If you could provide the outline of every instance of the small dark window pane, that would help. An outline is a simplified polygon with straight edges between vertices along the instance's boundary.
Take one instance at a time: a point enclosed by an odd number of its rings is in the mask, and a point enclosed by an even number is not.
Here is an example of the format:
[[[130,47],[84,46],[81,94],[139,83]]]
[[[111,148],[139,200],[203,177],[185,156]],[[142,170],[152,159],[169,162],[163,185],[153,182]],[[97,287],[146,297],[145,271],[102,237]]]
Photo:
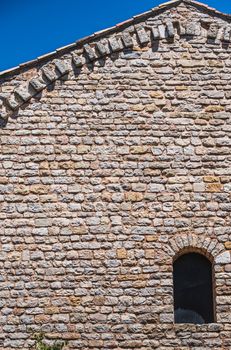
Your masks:
[[[211,263],[207,258],[200,254],[196,253],[191,253],[180,256],[174,263],[173,269],[174,289],[174,303],[175,323],[192,323],[197,324],[210,323],[214,322],[213,297],[212,267]]]

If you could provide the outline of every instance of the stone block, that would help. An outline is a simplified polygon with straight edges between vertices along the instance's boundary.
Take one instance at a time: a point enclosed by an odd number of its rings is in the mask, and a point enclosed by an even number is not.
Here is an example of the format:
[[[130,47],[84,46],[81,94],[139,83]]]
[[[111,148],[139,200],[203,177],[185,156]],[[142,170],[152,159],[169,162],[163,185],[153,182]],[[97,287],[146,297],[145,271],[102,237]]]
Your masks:
[[[159,40],[160,39],[160,35],[159,31],[157,27],[153,27],[152,30],[153,39],[155,40]]]
[[[229,251],[226,251],[222,253],[215,258],[215,263],[218,264],[230,264],[231,262],[231,255]]]
[[[78,147],[77,145],[77,150],[78,154],[85,154],[90,152],[91,148],[91,146],[85,145],[79,145]]]
[[[166,25],[167,29],[168,37],[173,38],[174,36],[174,27],[172,22],[170,21],[166,21]]]
[[[126,201],[137,202],[142,200],[143,198],[143,194],[138,192],[127,192],[125,195],[125,197]]]
[[[155,250],[153,249],[145,249],[145,258],[148,259],[154,259],[155,255]]]
[[[45,66],[45,67],[42,68],[42,73],[49,82],[50,83],[51,83],[57,80],[57,76],[56,75],[50,68]]]
[[[35,91],[38,92],[42,91],[46,86],[47,85],[38,78],[35,78],[31,80],[30,81],[29,83]]]
[[[89,60],[92,61],[96,59],[97,57],[95,51],[89,44],[85,44],[84,46],[84,50]]]
[[[226,243],[225,241],[225,247],[227,250],[231,250],[231,241],[227,241]]]
[[[120,259],[126,259],[127,257],[127,250],[124,248],[121,248],[117,249],[117,258]]]
[[[168,36],[166,26],[163,24],[162,24],[158,26],[159,36],[160,39],[164,39]]]
[[[69,69],[67,65],[64,60],[56,60],[54,61],[55,65],[55,66],[61,76],[68,74],[69,70]]]
[[[203,177],[204,181],[204,182],[211,183],[219,183],[220,181],[220,177],[208,175]]]
[[[222,192],[223,188],[223,185],[219,183],[210,183],[206,184],[206,191],[209,192]]]
[[[148,147],[146,146],[131,146],[130,149],[131,154],[143,154],[147,152],[148,151]]]
[[[144,28],[139,28],[136,30],[138,37],[139,41],[141,45],[144,45],[150,42],[150,37],[147,32],[146,32]]]
[[[52,220],[48,218],[38,218],[40,219],[35,219],[35,227],[48,227],[52,226]]]
[[[30,192],[34,193],[35,194],[45,194],[49,193],[49,187],[45,185],[37,184],[39,185],[32,185],[30,188]]]
[[[126,48],[132,48],[133,46],[133,42],[131,34],[127,32],[124,32],[122,36],[122,40],[125,47]]]
[[[11,95],[9,98],[5,99],[6,104],[11,108],[9,109],[16,110],[18,107],[19,109],[20,104],[17,100],[14,95]]]
[[[205,190],[205,184],[203,183],[194,183],[193,186],[193,190],[196,192],[204,192]]]
[[[14,91],[14,92],[23,102],[27,102],[32,96],[28,90],[28,87],[26,86],[21,86],[17,88]]]
[[[96,45],[97,50],[100,56],[104,56],[110,53],[109,52],[108,46],[105,46],[107,45],[101,42],[97,42]]]
[[[207,33],[208,38],[214,39],[218,36],[217,35],[219,27],[217,23],[211,23],[211,26],[210,24],[209,29]]]
[[[72,61],[75,66],[75,67],[79,68],[83,66],[83,62],[82,61],[81,56],[77,55],[78,54],[73,54],[72,57]]]
[[[112,52],[116,52],[121,50],[123,48],[121,40],[116,38],[110,38],[109,40],[109,44],[112,51]]]
[[[81,303],[81,297],[78,297],[73,295],[69,297],[70,304],[73,306],[79,306]]]
[[[149,185],[148,188],[148,192],[155,193],[163,192],[165,190],[165,186],[162,184],[153,183]]]

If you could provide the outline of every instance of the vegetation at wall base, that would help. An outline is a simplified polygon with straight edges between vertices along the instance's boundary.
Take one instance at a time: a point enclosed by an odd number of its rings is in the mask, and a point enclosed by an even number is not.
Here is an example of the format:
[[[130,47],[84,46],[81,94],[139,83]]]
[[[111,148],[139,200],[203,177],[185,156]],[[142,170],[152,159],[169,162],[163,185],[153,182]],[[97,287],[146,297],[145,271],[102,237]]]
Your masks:
[[[47,344],[45,334],[41,332],[37,334],[34,334],[35,344],[33,348],[35,350],[64,350],[64,348],[67,344],[67,341],[57,340],[56,339],[52,345]]]

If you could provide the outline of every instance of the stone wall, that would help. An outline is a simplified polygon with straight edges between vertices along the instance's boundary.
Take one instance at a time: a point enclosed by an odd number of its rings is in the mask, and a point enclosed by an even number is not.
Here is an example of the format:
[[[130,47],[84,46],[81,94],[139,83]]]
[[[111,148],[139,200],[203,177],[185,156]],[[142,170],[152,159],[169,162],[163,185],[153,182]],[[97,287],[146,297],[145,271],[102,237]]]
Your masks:
[[[47,62],[23,68],[16,73],[3,76],[1,82],[1,95],[4,99],[5,117],[10,113],[13,118],[2,120],[0,178],[0,346],[1,350],[28,349],[31,344],[29,330],[48,332],[48,337],[60,337],[69,340],[69,349],[127,349],[161,349],[230,349],[231,337],[231,220],[230,216],[231,164],[230,146],[231,120],[230,94],[231,64],[229,42],[219,35],[219,26],[225,28],[230,25],[225,19],[197,6],[182,3],[177,6],[169,6],[140,22],[138,18],[128,29],[142,32],[130,48],[121,47],[102,58],[90,57],[85,49],[85,59],[78,68],[78,62],[73,67],[73,52],[60,55],[57,61],[67,67],[72,56],[72,67],[58,70],[58,77],[41,89],[36,85],[40,93],[27,99],[20,91],[15,101],[15,89],[36,77]],[[201,252],[214,262],[214,288],[217,324],[201,325],[173,325],[173,289],[172,264],[175,257],[187,250]],[[175,34],[154,40],[148,37],[150,28],[164,24],[170,29],[170,18]],[[180,23],[193,23],[193,31],[180,31]],[[217,28],[215,37],[208,33],[212,25]],[[200,30],[194,26],[201,22]]]

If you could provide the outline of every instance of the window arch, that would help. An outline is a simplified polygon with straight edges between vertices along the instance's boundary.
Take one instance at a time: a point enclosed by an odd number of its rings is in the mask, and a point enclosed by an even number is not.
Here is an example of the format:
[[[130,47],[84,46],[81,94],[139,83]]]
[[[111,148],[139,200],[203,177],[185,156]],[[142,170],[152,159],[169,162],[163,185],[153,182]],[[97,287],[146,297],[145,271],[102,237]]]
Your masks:
[[[215,317],[214,316],[213,279],[213,270],[211,261],[207,259],[204,255],[194,252],[191,253],[183,254],[176,259],[173,265],[174,298],[174,313],[175,323],[192,323],[197,324],[210,323],[214,322]]]

